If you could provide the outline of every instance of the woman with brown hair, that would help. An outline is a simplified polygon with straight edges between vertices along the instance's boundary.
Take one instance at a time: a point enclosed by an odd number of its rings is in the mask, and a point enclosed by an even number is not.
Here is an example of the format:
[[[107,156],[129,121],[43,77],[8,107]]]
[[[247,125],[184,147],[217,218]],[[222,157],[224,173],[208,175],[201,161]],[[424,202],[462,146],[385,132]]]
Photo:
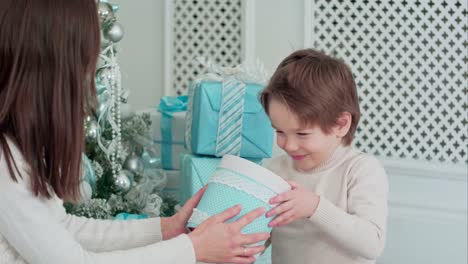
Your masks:
[[[243,227],[265,212],[258,209],[231,223],[224,222],[240,213],[240,207],[234,207],[207,220],[195,230],[187,235],[184,227],[192,210],[197,204],[203,192],[197,193],[174,217],[126,221],[97,220],[67,215],[62,205],[63,200],[74,201],[79,195],[79,187],[81,154],[84,149],[84,120],[92,105],[90,98],[95,99],[95,89],[93,79],[100,43],[99,27],[95,0],[1,0],[0,6],[0,263],[193,263],[197,261],[216,262],[250,263],[255,260],[253,256],[262,251],[264,247],[243,247],[269,238],[267,234],[257,234],[245,235],[240,232]]]

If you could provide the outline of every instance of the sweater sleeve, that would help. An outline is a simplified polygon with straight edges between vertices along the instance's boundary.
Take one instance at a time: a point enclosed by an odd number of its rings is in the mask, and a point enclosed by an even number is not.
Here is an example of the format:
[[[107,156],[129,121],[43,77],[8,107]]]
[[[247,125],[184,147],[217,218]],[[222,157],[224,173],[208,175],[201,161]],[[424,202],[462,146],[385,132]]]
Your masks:
[[[56,199],[53,206],[54,210],[54,214],[59,221],[74,237],[85,249],[96,252],[116,250],[145,246],[162,240],[161,225],[160,218],[152,218],[136,220],[101,220],[93,219],[71,215],[66,213],[61,200]]]
[[[388,210],[387,200],[388,192],[388,185],[386,173],[377,159],[371,156],[366,155],[357,161],[351,167],[348,177],[348,211],[346,212],[321,196],[320,201],[315,213],[309,220],[318,226],[340,245],[354,254],[361,256],[368,259],[377,259],[381,254],[384,247],[386,232],[386,225]]]
[[[106,232],[117,232],[118,227],[122,233],[126,233],[127,224],[123,222],[114,225],[109,222],[99,222],[78,220],[73,217],[58,220],[55,211],[50,209],[49,201],[35,197],[21,178],[16,183],[11,179],[4,160],[0,159],[0,233],[17,252],[29,263],[47,264],[62,263],[75,263],[79,264],[92,263],[165,263],[190,264],[195,263],[195,253],[191,241],[187,235],[181,235],[173,239],[156,243],[150,243],[157,238],[159,233],[158,219],[148,220],[147,227],[147,232],[155,234],[143,235],[145,227],[133,227],[134,223],[129,223],[128,227],[144,237],[140,243],[137,234],[130,238],[137,247],[119,250],[111,250],[99,252],[94,252],[81,244],[82,240],[89,242],[93,239],[90,232],[96,232],[98,243],[112,243],[111,239],[126,239],[125,237],[114,234],[106,238],[102,238]],[[111,248],[123,248],[124,242],[118,242],[113,245],[100,247],[101,251]],[[75,235],[80,232],[84,230],[83,234]],[[71,227],[76,223],[78,227]],[[67,226],[73,231],[67,230]]]

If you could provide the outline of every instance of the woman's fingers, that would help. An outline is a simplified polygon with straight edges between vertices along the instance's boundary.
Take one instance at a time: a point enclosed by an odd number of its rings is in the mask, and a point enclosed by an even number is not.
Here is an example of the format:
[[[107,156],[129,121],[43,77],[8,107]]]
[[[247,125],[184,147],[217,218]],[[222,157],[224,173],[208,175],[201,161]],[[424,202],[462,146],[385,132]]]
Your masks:
[[[258,242],[267,240],[270,236],[270,233],[255,233],[253,234],[249,234],[241,235],[241,237],[239,239],[239,244],[244,245],[248,245],[258,243]]]
[[[262,252],[265,248],[262,244],[261,246],[249,246],[241,247],[235,250],[234,253],[237,256],[242,256],[246,257],[253,256]]]
[[[250,223],[260,216],[262,216],[265,212],[266,211],[265,208],[260,207],[246,214],[240,218],[236,221],[232,223],[236,228],[237,230],[241,230],[242,228]]]
[[[250,264],[255,262],[257,260],[253,257],[233,257],[232,259],[228,261],[228,263],[245,264]]]
[[[240,213],[241,209],[241,207],[240,205],[236,205],[236,206],[229,208],[222,212],[212,217],[216,223],[221,223],[226,221],[230,219]]]
[[[195,208],[198,204],[205,191],[207,186],[206,186],[201,189],[193,196],[186,202],[179,212],[181,212],[183,213],[185,218],[189,218],[192,213],[193,208]]]
[[[235,250],[234,254],[235,253],[236,257],[233,257],[230,261],[229,259],[229,263],[253,263],[256,259],[254,256],[261,253],[265,250],[265,246],[250,246],[248,247],[241,247]]]
[[[214,263],[252,263],[256,260],[253,256],[262,252],[265,247],[262,242],[266,240],[270,237],[269,233],[242,234],[241,230],[250,223],[260,216],[264,217],[265,212],[265,208],[258,208],[238,218],[237,221],[226,223],[226,221],[239,214],[241,210],[241,206],[237,205],[209,218],[188,235],[192,240],[198,261]],[[260,242],[263,245],[248,247],[244,249],[244,245],[254,245]]]
[[[186,206],[188,204],[193,208],[197,206],[207,187],[207,185],[206,185],[201,189],[186,202]]]

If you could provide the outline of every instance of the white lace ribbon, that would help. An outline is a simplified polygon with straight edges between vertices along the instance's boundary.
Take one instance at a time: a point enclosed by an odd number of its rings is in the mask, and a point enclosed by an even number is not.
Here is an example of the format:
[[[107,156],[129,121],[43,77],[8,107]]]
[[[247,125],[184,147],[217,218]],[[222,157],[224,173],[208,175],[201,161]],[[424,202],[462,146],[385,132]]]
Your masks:
[[[196,208],[194,208],[191,216],[188,222],[194,223],[194,224],[198,225],[200,224],[210,217],[210,215],[205,212],[202,211]]]
[[[238,174],[223,169],[223,170],[218,169],[212,177],[210,178],[209,183],[216,183],[225,185],[238,190],[256,198],[257,199],[262,201],[263,203],[268,204],[271,198],[276,195],[276,193],[260,184],[252,180],[248,180],[247,177],[238,175]]]

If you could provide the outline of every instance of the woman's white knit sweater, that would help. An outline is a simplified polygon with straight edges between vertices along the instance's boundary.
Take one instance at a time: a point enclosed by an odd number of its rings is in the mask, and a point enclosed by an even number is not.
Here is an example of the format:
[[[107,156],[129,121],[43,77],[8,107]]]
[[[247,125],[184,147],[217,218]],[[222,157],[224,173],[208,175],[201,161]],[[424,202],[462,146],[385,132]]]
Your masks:
[[[9,145],[21,175],[17,182],[13,181],[7,168],[4,152],[0,149],[0,263],[37,263],[41,264],[102,263],[140,263],[195,264],[195,254],[191,241],[186,234],[166,241],[162,241],[161,224],[159,218],[126,221],[100,220],[89,219],[66,214],[62,200],[56,197],[49,199],[43,199],[35,197],[30,190],[28,170],[18,149],[9,140]]]

